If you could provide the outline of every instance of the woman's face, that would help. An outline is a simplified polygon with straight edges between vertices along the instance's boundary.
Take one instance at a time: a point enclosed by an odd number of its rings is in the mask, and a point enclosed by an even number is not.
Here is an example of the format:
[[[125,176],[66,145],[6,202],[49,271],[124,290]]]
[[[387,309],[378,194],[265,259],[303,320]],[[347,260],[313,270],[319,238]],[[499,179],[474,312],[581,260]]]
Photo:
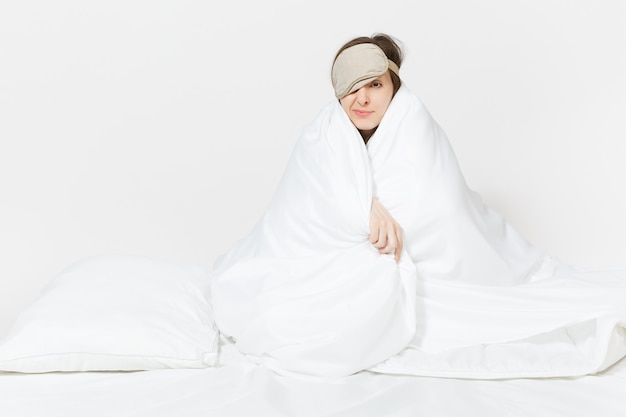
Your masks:
[[[389,71],[358,90],[345,96],[340,99],[341,106],[357,129],[365,133],[372,131],[379,125],[393,97],[393,86]]]

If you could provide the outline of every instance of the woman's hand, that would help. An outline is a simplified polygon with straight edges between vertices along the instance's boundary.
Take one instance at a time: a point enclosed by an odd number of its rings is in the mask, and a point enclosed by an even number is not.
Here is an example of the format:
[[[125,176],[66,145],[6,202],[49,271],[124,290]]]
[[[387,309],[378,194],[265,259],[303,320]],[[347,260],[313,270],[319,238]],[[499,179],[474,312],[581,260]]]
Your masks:
[[[371,244],[379,250],[379,253],[384,254],[394,253],[396,262],[399,262],[400,257],[403,245],[402,234],[402,230],[400,226],[384,207],[374,198],[372,201],[372,205],[370,217],[370,231],[369,240]]]

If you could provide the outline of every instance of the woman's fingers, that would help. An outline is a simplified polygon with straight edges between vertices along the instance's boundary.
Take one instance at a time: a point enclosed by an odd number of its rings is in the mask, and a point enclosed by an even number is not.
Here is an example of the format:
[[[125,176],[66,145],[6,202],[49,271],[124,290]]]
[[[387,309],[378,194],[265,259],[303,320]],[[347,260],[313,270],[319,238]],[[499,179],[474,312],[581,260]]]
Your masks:
[[[399,261],[401,251],[403,246],[402,239],[402,231],[397,224],[392,227],[387,234],[387,244],[379,248],[379,253],[391,254],[395,254],[396,261]]]
[[[370,229],[369,242],[374,246],[378,248],[379,247],[378,242],[380,238],[380,235],[381,231],[378,223],[379,222],[370,220]]]
[[[386,249],[387,249],[386,253],[393,253],[396,261],[399,262],[400,256],[403,246],[402,235],[402,231],[399,225],[396,222],[395,226],[389,236],[389,241]]]
[[[397,246],[395,250],[395,258],[396,262],[399,262],[401,254],[403,248],[402,231],[400,228],[398,235],[397,233],[397,236],[398,242]]]
[[[375,199],[373,199],[370,220],[370,233],[369,240],[372,245],[377,248],[381,254],[394,254],[395,260],[399,261],[403,245],[402,240],[402,231],[400,226],[380,203]]]
[[[381,212],[373,205],[372,212],[370,220],[370,233],[369,240],[372,245],[379,249],[383,248],[387,243],[387,229],[385,223],[385,219]]]
[[[379,235],[377,240],[374,244],[374,246],[380,249],[384,248],[387,244],[388,238],[387,233],[388,233],[386,228],[384,225],[380,225],[379,228]]]

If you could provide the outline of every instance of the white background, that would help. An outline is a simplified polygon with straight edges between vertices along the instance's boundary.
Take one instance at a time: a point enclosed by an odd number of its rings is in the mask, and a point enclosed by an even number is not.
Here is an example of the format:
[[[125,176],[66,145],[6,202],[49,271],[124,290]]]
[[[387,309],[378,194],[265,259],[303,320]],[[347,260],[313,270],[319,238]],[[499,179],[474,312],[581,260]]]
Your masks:
[[[300,131],[333,96],[328,75],[335,52],[347,39],[386,31],[403,43],[407,57],[400,73],[408,87],[417,93],[450,137],[469,184],[537,246],[565,262],[587,267],[626,266],[626,3],[620,0],[576,0],[278,1],[153,1],[16,0],[0,2],[0,336],[53,276],[82,257],[103,253],[125,253],[207,265],[249,231],[269,200]]]

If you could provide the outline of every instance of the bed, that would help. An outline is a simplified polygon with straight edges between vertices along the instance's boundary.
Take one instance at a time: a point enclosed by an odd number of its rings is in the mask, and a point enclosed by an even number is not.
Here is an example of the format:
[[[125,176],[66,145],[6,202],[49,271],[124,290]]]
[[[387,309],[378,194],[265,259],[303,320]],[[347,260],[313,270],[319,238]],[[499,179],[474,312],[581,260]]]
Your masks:
[[[626,416],[626,361],[622,360],[599,374],[567,378],[531,378],[487,380],[388,375],[365,371],[347,377],[327,379],[280,375],[240,354],[231,342],[219,334],[212,323],[206,288],[207,272],[199,266],[170,263],[157,259],[123,255],[101,255],[83,259],[63,271],[50,282],[34,303],[24,310],[0,348],[0,412],[4,416],[26,417],[35,416],[222,416],[412,416],[416,415],[457,416]]]
[[[568,379],[520,379],[496,381],[467,380],[379,375],[365,372],[334,382],[309,381],[275,375],[263,367],[232,359],[229,363],[207,369],[179,369],[121,373],[116,372],[56,373],[36,375],[0,374],[0,409],[5,416],[134,416],[298,416],[475,416],[565,416],[572,417],[596,415],[605,417],[626,415],[624,392],[626,385],[626,370],[623,362],[600,375]]]

